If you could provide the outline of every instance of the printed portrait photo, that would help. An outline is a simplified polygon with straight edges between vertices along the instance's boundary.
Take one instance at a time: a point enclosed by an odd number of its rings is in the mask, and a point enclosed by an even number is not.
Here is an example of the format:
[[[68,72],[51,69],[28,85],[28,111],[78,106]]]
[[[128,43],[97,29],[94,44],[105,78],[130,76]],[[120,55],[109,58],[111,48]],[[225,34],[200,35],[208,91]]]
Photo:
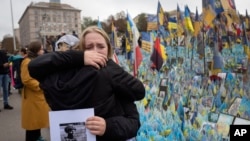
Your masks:
[[[60,127],[60,131],[61,141],[87,141],[87,136],[86,131],[85,122],[79,122],[75,123],[63,123],[59,125]]]

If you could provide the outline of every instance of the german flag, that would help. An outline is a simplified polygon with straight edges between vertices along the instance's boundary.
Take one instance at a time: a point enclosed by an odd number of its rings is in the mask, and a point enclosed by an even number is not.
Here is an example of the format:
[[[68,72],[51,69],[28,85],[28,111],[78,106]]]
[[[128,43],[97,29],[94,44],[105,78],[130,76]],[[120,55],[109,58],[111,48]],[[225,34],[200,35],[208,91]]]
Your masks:
[[[155,44],[154,43],[153,53],[151,55],[150,60],[152,61],[153,65],[158,72],[161,68],[163,64],[163,60],[162,53],[160,45],[160,38],[158,37],[156,37]]]

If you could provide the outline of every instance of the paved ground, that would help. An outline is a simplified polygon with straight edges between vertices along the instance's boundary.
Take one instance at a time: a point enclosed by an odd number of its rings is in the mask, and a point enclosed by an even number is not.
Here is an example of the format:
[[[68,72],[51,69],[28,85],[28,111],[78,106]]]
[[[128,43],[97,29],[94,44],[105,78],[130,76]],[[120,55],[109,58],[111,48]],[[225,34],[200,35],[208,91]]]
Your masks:
[[[0,141],[25,141],[25,131],[21,126],[21,95],[18,94],[16,90],[12,90],[13,95],[10,95],[9,100],[9,104],[15,108],[12,110],[4,110],[3,108],[3,104],[0,104],[0,110],[1,108],[0,117]],[[42,129],[42,136],[48,141],[50,140],[49,133],[49,129]],[[3,103],[2,99],[1,101],[0,99],[0,103]],[[0,96],[1,97],[2,97],[1,93]]]

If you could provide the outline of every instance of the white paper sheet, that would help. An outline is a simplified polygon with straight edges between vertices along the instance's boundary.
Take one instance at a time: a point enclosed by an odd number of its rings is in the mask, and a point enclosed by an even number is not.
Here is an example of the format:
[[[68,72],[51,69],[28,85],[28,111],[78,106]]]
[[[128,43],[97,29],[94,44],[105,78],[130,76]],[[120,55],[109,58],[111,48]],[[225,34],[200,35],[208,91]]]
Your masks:
[[[86,129],[85,124],[86,119],[89,117],[94,116],[94,109],[92,108],[88,108],[90,109],[71,110],[59,111],[53,111],[49,112],[50,131],[51,141],[96,141],[96,136],[90,133],[88,129]]]

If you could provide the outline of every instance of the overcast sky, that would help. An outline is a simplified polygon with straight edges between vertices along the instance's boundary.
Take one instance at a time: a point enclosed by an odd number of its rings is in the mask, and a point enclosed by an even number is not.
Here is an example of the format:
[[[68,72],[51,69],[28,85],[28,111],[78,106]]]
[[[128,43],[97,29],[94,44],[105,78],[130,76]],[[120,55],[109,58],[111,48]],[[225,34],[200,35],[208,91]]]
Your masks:
[[[133,17],[143,12],[155,14],[157,9],[157,4],[158,0],[61,0],[61,3],[71,4],[70,5],[81,10],[81,17],[86,16],[92,17],[92,19],[97,19],[99,15],[99,20],[103,20],[108,18],[108,16],[113,15],[121,11],[128,12]],[[10,4],[10,0],[1,0],[0,17],[0,41],[2,40],[4,35],[9,34],[13,35],[12,29],[11,8]],[[164,11],[168,11],[176,9],[178,3],[182,11],[184,9],[184,5],[188,5],[190,10],[194,13],[197,6],[200,14],[201,12],[201,6],[202,0],[159,0],[164,10]],[[49,0],[12,0],[12,1],[14,28],[19,28],[18,22],[27,6],[32,2],[40,2],[42,1],[49,2]],[[245,14],[246,8],[250,15],[250,0],[235,0],[237,10],[242,14],[246,15]]]

